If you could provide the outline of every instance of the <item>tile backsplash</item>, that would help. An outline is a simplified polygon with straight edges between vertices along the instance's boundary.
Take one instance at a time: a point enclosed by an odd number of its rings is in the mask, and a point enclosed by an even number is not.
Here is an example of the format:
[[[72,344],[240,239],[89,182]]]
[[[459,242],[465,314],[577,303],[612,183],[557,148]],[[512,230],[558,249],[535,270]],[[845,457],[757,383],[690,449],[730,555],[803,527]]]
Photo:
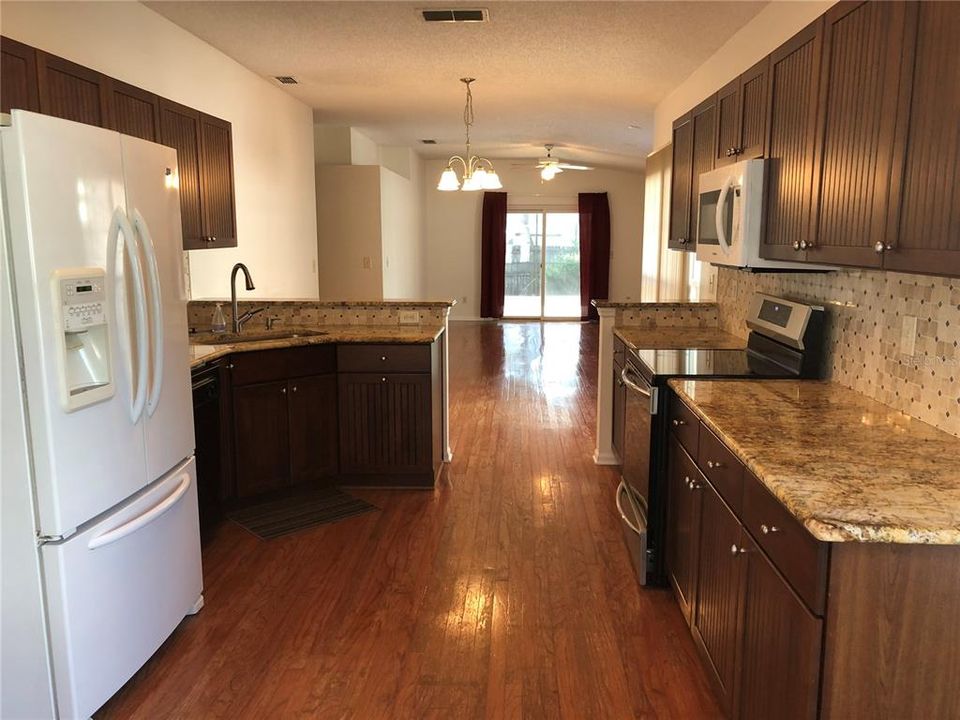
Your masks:
[[[619,326],[654,327],[691,327],[704,328],[717,326],[719,309],[715,303],[644,303],[630,304],[624,303],[617,306],[614,325]]]
[[[760,292],[824,305],[828,313],[827,364],[828,378],[957,436],[960,434],[960,279],[860,270],[842,270],[825,273],[754,273],[721,267],[718,277],[719,326],[730,333],[747,336],[744,319],[752,293]],[[916,333],[912,352],[903,338],[904,317],[917,318]]]
[[[407,301],[359,302],[353,303],[345,302],[247,300],[237,302],[240,314],[259,308],[265,310],[247,322],[246,328],[263,327],[268,317],[277,318],[278,328],[323,325],[398,325],[401,311],[418,311],[420,325],[440,325],[445,324],[452,302],[417,302]],[[190,328],[200,332],[209,331],[216,301],[189,301],[188,306],[188,323]],[[233,321],[230,302],[221,302],[228,325]]]

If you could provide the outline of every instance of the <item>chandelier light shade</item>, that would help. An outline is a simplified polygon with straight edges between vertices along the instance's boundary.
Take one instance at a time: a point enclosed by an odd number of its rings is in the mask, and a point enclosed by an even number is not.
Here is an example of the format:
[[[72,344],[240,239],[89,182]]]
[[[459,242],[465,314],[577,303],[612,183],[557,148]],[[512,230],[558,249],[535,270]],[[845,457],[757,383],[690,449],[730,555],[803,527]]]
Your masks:
[[[440,177],[437,187],[439,191],[459,191],[497,190],[502,188],[502,184],[492,164],[488,159],[471,154],[470,129],[474,121],[472,94],[470,84],[476,80],[472,78],[461,78],[461,82],[466,85],[466,101],[463,118],[465,126],[466,146],[466,152],[464,156],[454,155],[449,158],[447,165]],[[454,166],[458,162],[462,168],[462,183],[458,177]]]

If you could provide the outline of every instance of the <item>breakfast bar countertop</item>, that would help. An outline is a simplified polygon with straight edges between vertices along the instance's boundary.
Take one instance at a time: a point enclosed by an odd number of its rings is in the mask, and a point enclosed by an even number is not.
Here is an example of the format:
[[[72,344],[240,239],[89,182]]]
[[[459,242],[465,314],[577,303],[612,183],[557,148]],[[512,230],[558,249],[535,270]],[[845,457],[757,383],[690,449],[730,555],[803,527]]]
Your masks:
[[[318,344],[365,343],[402,344],[429,344],[437,340],[444,331],[444,325],[322,325],[298,328],[288,326],[273,333],[249,332],[250,336],[258,338],[231,342],[228,336],[219,343],[217,336],[207,333],[191,335],[189,348],[191,368],[195,368],[224,356],[239,352],[263,350]]]
[[[670,379],[670,387],[818,540],[833,542],[853,541],[911,544],[960,545],[960,439],[835,383],[819,381],[695,381]]]
[[[697,348],[720,349],[741,349],[747,346],[746,340],[718,328],[686,327],[648,327],[625,325],[614,326],[614,335],[622,340],[631,350],[646,349],[692,349]]]

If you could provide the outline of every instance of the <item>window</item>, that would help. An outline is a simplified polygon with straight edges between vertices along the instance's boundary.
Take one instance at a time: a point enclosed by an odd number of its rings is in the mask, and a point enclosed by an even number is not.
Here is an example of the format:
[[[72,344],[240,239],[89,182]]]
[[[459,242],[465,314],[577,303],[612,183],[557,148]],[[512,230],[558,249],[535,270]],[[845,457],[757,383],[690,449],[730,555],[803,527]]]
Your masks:
[[[580,283],[579,213],[574,210],[512,210],[507,212],[506,240],[504,318],[516,318],[579,319],[581,314]]]

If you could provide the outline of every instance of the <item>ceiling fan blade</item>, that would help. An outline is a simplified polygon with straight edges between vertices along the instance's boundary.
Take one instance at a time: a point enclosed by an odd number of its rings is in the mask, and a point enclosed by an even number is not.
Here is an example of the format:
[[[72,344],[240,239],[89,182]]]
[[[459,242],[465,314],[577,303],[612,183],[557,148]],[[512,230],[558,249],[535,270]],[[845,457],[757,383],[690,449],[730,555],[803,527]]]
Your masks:
[[[591,170],[595,168],[583,165],[577,165],[565,163],[559,163],[558,167],[569,170]]]

